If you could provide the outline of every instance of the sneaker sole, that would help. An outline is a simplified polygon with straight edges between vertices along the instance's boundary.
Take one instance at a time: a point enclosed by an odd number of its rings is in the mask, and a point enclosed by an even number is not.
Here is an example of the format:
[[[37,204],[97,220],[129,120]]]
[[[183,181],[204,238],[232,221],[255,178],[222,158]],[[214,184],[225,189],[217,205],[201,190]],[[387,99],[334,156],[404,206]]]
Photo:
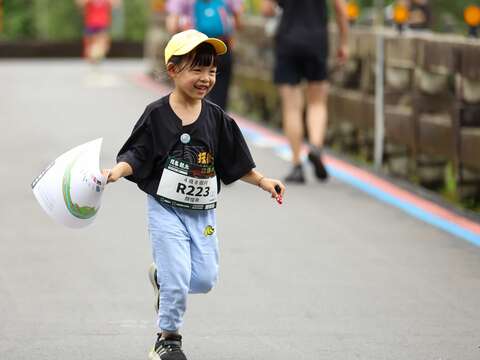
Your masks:
[[[149,279],[151,284],[154,289],[155,295],[155,303],[154,301],[155,306],[155,310],[158,314],[159,308],[159,287],[157,281],[157,279],[155,274],[156,270],[155,264],[153,263],[149,266],[148,273]]]
[[[148,359],[151,360],[161,360],[158,354],[158,353],[155,352],[153,348],[149,353],[148,355]]]

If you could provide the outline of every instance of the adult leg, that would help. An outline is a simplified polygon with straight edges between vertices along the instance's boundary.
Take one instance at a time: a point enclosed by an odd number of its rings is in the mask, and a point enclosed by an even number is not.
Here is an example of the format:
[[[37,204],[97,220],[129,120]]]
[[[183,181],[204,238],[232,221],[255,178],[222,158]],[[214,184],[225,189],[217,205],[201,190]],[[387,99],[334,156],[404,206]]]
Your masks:
[[[281,52],[281,46],[277,43],[278,51],[275,55],[274,81],[279,87],[279,92],[282,105],[282,119],[284,132],[289,142],[292,154],[292,159],[293,167],[290,172],[285,178],[285,182],[294,183],[305,183],[301,161],[301,151],[304,133],[303,122],[303,113],[304,105],[303,90],[300,84],[302,76],[301,58],[295,55]]]
[[[90,34],[85,34],[83,38],[83,57],[88,61],[90,61],[91,56],[90,55],[90,50],[92,42],[92,35]]]
[[[292,154],[292,162],[294,166],[301,164],[301,149],[303,141],[303,106],[304,105],[302,89],[300,85],[289,85],[283,84],[279,88],[282,104],[283,127],[291,148]]]
[[[327,125],[327,108],[328,86],[327,81],[317,81],[313,82],[309,82],[307,86],[307,92],[306,96],[307,100],[307,124],[309,136],[309,143],[311,144],[311,148],[308,157],[314,167],[316,177],[321,180],[325,180],[328,178],[328,174],[322,160],[321,153],[322,148],[323,148]]]
[[[90,58],[92,62],[99,62],[104,59],[108,51],[109,47],[109,34],[105,31],[101,31],[93,35],[92,42],[90,48]]]
[[[100,34],[100,37],[99,41],[102,45],[101,46],[102,50],[101,59],[102,60],[107,57],[107,55],[110,49],[111,43],[109,29],[107,28]]]
[[[328,86],[328,81],[320,81],[318,82],[309,82],[306,90],[307,112],[306,116],[309,140],[310,144],[318,148],[322,148],[324,144],[324,140],[327,126],[327,108]]]

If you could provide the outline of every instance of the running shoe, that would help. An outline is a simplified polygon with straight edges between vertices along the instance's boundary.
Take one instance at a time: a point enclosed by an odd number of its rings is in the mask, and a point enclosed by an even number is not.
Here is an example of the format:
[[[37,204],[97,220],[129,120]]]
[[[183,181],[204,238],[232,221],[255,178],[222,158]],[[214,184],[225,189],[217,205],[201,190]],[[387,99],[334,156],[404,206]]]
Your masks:
[[[187,359],[181,348],[182,346],[182,336],[178,334],[176,335],[171,335],[165,339],[161,337],[161,333],[158,333],[157,339],[153,349],[149,352],[149,360],[187,360]]]
[[[309,161],[311,162],[314,168],[316,177],[320,180],[322,181],[326,181],[327,180],[329,176],[327,171],[322,161],[321,153],[320,149],[316,148],[312,148],[309,153],[308,156]]]
[[[288,175],[284,179],[286,183],[305,183],[305,179],[303,169],[301,164],[298,164],[293,167]]]
[[[155,295],[155,300],[154,304],[156,312],[158,313],[159,309],[159,304],[160,300],[159,298],[160,290],[157,279],[157,269],[154,263],[153,263],[149,266],[148,273],[149,279],[153,287]]]

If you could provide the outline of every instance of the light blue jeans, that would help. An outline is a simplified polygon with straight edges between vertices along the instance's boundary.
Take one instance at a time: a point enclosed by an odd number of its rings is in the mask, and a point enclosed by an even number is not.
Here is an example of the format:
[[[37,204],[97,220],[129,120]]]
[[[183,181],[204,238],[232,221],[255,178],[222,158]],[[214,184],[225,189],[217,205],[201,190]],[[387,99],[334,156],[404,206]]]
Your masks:
[[[212,289],[218,279],[218,260],[219,252],[216,231],[216,218],[215,209],[207,210],[188,210],[159,203],[154,197],[148,195],[148,224],[149,236],[152,244],[153,256],[157,271],[157,279],[160,290],[160,308],[158,316],[158,326],[160,330],[174,332],[182,326],[184,313],[186,309],[187,297],[189,293],[207,293]]]

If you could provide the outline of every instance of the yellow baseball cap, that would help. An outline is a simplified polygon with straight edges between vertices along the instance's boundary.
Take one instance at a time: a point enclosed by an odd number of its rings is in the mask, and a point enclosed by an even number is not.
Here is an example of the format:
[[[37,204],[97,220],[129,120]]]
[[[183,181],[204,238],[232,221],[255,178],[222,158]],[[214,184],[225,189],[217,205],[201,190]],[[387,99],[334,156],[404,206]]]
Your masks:
[[[191,51],[200,44],[205,42],[211,44],[214,48],[217,55],[221,55],[227,53],[227,47],[225,43],[219,39],[215,38],[210,38],[206,35],[196,30],[190,29],[173,35],[167,44],[164,51],[165,57],[165,64],[167,64],[170,58],[175,55],[185,55]]]

